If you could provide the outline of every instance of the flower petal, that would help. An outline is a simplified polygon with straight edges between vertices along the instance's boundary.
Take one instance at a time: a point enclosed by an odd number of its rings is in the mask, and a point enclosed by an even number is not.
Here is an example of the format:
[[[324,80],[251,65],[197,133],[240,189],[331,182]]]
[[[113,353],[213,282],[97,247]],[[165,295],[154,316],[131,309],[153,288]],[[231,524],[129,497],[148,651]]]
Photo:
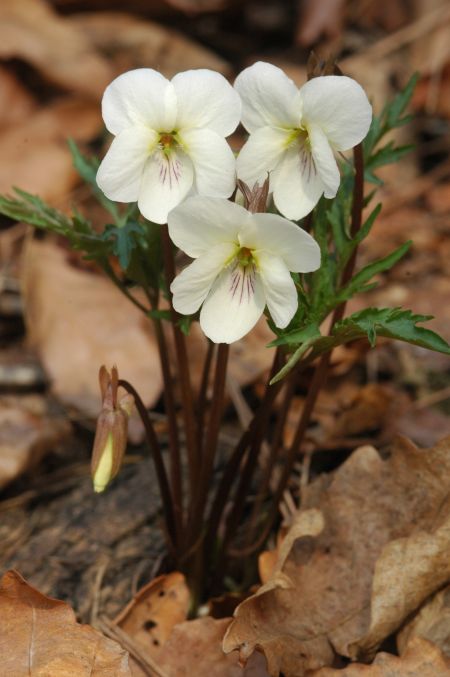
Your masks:
[[[159,132],[169,132],[173,130],[176,116],[176,95],[172,84],[163,76],[153,69],[143,68],[126,72],[119,76],[106,88],[102,101],[102,113],[105,124],[109,131],[116,135],[125,129],[138,124],[147,126]]]
[[[237,265],[229,265],[215,281],[202,307],[200,314],[200,324],[205,335],[216,343],[231,343],[240,339],[252,329],[262,314],[265,306],[265,298],[262,284],[259,274],[255,272],[253,266],[248,266],[244,269]]]
[[[191,189],[193,182],[193,166],[189,157],[180,150],[174,150],[168,155],[158,149],[147,161],[145,165],[138,200],[138,208],[146,218],[156,223],[166,223],[169,212],[181,202]]]
[[[320,126],[335,150],[346,150],[360,143],[367,133],[372,119],[372,108],[362,87],[354,80],[345,76],[324,76],[311,79],[301,88],[300,93],[303,105],[302,121],[304,125],[314,124]]]
[[[262,183],[267,177],[267,173],[273,170],[277,165],[281,157],[286,150],[292,131],[265,126],[258,129],[252,133],[242,148],[237,158],[236,165],[238,177],[246,182],[251,187],[257,182]]]
[[[283,260],[279,257],[264,253],[258,254],[258,264],[266,298],[266,303],[276,327],[283,328],[287,326],[296,312],[298,305],[298,296],[295,284]]]
[[[311,151],[314,161],[316,169],[324,185],[325,189],[324,194],[326,198],[332,198],[336,195],[340,182],[340,173],[332,150],[325,134],[319,126],[311,124],[308,128],[308,134],[311,146]]]
[[[194,196],[187,199],[169,214],[168,224],[170,237],[175,244],[192,258],[197,258],[216,245],[225,242],[237,244],[238,238],[238,233],[242,225],[250,218],[250,214],[242,207],[225,199]]]
[[[110,147],[99,167],[97,174],[97,184],[109,199],[124,202],[137,202],[145,163],[158,142],[158,134],[152,130],[141,126],[135,126],[123,131],[114,138]]]
[[[299,127],[301,112],[301,105],[298,89],[292,80],[279,68],[271,64],[263,62],[258,62],[246,69],[236,78],[234,85],[242,100],[242,123],[248,132],[253,132],[260,127],[271,126],[293,129]]]
[[[197,128],[208,128],[223,136],[228,136],[235,130],[240,121],[241,109],[241,102],[239,97],[224,77],[218,73],[207,69],[198,69],[179,73],[173,77],[172,82],[176,93],[178,105],[178,112],[175,127],[178,130]]]
[[[171,285],[171,291],[173,295],[173,305],[176,311],[185,314],[191,314],[196,312],[205,299],[215,279],[221,272],[226,264],[234,255],[237,249],[235,245],[228,243],[222,243],[212,247],[209,251],[198,258],[185,268],[174,280]]]
[[[324,191],[324,185],[316,169],[312,154],[295,143],[286,151],[281,160],[271,175],[270,185],[276,207],[286,218],[296,220],[304,217],[314,208]]]
[[[269,255],[282,259],[288,270],[294,272],[310,272],[319,268],[321,260],[320,248],[315,239],[299,226],[278,215],[267,213],[261,214],[253,214],[239,234],[239,245],[255,250],[255,254],[258,259],[262,254]]]
[[[184,130],[178,135],[186,153],[190,156],[194,164],[195,176],[195,188],[200,195],[225,198],[231,195],[235,187],[235,167],[236,163],[234,155],[226,140],[215,132],[207,128],[199,129]]]

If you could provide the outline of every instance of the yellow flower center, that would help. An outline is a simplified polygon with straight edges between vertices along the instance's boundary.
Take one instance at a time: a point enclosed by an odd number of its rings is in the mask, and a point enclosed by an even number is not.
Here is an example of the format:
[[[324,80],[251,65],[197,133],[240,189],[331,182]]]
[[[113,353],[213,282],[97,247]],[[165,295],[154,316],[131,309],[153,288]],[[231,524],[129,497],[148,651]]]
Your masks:
[[[289,135],[286,139],[286,148],[294,144],[298,144],[300,148],[305,150],[310,151],[310,142],[307,129],[303,127],[292,129]]]
[[[253,251],[246,247],[241,247],[236,256],[237,259],[240,265],[245,268],[249,265],[254,263],[252,252]]]
[[[177,131],[173,131],[169,133],[166,132],[160,133],[158,144],[159,148],[167,155],[178,146],[180,145],[179,141],[177,137]]]

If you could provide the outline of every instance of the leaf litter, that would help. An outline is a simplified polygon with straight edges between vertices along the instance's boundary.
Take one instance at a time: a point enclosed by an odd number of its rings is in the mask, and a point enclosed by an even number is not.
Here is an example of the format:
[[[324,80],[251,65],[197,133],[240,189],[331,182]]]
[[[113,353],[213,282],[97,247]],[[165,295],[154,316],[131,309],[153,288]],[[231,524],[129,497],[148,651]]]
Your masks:
[[[75,677],[131,677],[127,654],[118,644],[107,638],[90,626],[77,624],[73,610],[66,603],[53,599],[42,594],[30,585],[16,571],[9,571],[3,577],[0,584],[0,650],[2,675],[10,677]]]
[[[224,650],[239,649],[242,661],[248,658],[257,647],[265,652],[271,675],[276,676],[280,671],[288,677],[297,677],[322,666],[332,665],[336,656],[370,659],[384,639],[397,630],[407,616],[416,611],[424,601],[450,579],[450,501],[448,491],[450,472],[449,438],[428,450],[421,450],[403,437],[393,444],[388,458],[383,459],[373,447],[363,447],[355,451],[333,475],[319,478],[305,489],[303,506],[293,527],[293,542],[286,536],[289,547],[272,576],[256,594],[242,603],[235,612],[235,618],[224,639]]]
[[[411,619],[397,637],[400,657],[379,653],[371,666],[355,664],[342,669],[322,668],[315,673],[319,677],[425,677],[448,674],[446,622],[447,612],[446,589],[432,595],[450,579],[444,555],[448,550],[446,523],[447,507],[444,485],[449,480],[444,450],[421,452],[405,441],[394,444],[391,458],[382,460],[375,450],[356,451],[333,476],[316,479],[306,492],[306,501],[275,557],[279,560],[275,572],[257,596],[243,603],[228,636],[232,635],[249,604],[256,614],[261,643],[251,640],[258,649],[266,648],[271,658],[271,671],[279,660],[300,677],[303,664],[314,664],[314,657],[308,652],[317,641],[319,664],[326,654],[330,666],[336,654],[368,660],[386,636],[395,632],[408,614]],[[93,106],[86,98],[98,99],[111,73],[142,65],[160,66],[169,77],[180,68],[208,65],[229,75],[230,67],[226,60],[173,31],[129,14],[103,12],[58,16],[48,3],[23,0],[2,6],[3,36],[0,54],[29,62],[44,80],[64,92],[63,105],[73,106],[73,129],[83,120],[80,140],[89,141],[99,134]],[[6,134],[0,138],[8,171],[3,178],[55,200],[66,194],[77,182],[64,143],[67,128],[58,103],[41,106],[24,87],[17,88],[7,73],[3,80],[15,102],[17,114],[1,117]],[[171,677],[187,674],[241,675],[233,653],[225,660],[231,671],[227,673],[219,641],[230,620],[214,621],[210,618],[186,621],[180,613],[181,622],[173,627],[162,644],[160,658]],[[424,240],[429,262],[440,262],[431,279],[428,270],[414,268],[413,275],[418,284],[410,286],[406,277],[398,280],[392,300],[394,305],[400,294],[420,295],[423,312],[429,312],[430,301],[446,323],[445,244],[446,227],[440,226],[440,236],[436,236],[435,221],[422,226],[428,215],[415,207],[403,219],[405,230],[415,228],[415,239]],[[317,417],[331,445],[335,432],[345,436],[353,425],[353,434],[371,432],[371,425],[382,425],[386,409],[391,410],[392,392],[386,401],[364,390],[352,393],[347,405]],[[435,109],[448,116],[445,92],[449,77],[444,63],[434,67],[431,61],[442,55],[430,29],[420,34],[421,11],[428,13],[429,3],[416,2],[420,46],[413,58],[421,65],[425,54],[428,77],[419,84],[420,106],[430,106],[437,83],[432,71],[441,70]],[[363,50],[344,64],[351,74],[371,79],[371,88],[383,100],[392,80],[404,70],[402,59],[393,57],[383,40],[370,47],[382,55],[374,73],[373,56],[365,57]],[[334,37],[328,16],[314,3],[298,3],[310,25],[303,27],[303,40],[331,31],[330,39],[348,41],[345,31]],[[73,395],[73,373],[61,388],[61,399],[77,406],[98,409],[98,392]],[[401,16],[394,29],[405,20],[404,2],[394,2],[388,15],[370,6],[363,21],[392,28],[389,17]],[[398,215],[394,213],[373,241],[384,249],[387,239],[401,238]],[[213,1],[176,0],[171,4],[191,13],[218,9],[220,3]],[[28,136],[30,140],[26,161],[16,162],[13,144]],[[433,198],[432,207],[446,215],[445,194],[449,184],[443,183]],[[262,354],[257,356],[245,382],[253,382],[266,367]],[[251,673],[251,662],[262,655],[254,651],[245,672],[260,677],[265,674],[261,664]],[[96,287],[97,275],[64,262],[70,272],[82,272]],[[441,21],[439,43],[447,45],[448,23]],[[270,652],[277,644],[284,653],[276,659]],[[42,329],[42,352],[51,334]],[[398,41],[410,51],[407,35]],[[315,439],[316,447],[324,444],[324,434]],[[294,637],[284,632],[293,621]],[[85,78],[86,64],[96,77]],[[414,163],[410,163],[408,176],[415,177]],[[276,618],[276,626],[270,629],[268,618]],[[63,343],[72,337],[57,332]],[[73,322],[67,307],[66,326]],[[40,123],[28,121],[30,112]],[[337,8],[340,3],[331,1],[327,6]],[[296,637],[299,628],[307,637]],[[295,653],[300,641],[302,656]],[[430,466],[422,459],[428,453]],[[52,314],[42,306],[46,318]],[[58,374],[53,382],[58,391]]]

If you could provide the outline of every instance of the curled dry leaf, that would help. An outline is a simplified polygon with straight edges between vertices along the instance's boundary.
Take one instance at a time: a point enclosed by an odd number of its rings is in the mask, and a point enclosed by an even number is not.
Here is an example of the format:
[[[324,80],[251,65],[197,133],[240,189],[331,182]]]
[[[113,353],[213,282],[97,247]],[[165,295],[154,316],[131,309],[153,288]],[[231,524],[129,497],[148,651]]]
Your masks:
[[[212,52],[179,33],[152,22],[141,20],[129,14],[116,12],[101,12],[76,15],[68,19],[75,29],[83,33],[98,50],[110,56],[116,74],[135,68],[148,67],[157,69],[170,78],[181,70],[196,68],[209,68],[230,76],[231,67],[225,61]]]
[[[25,396],[1,396],[0,401],[0,489],[22,473],[35,467],[46,454],[67,438],[71,431],[71,426],[68,420],[58,412],[52,411],[47,399],[39,395],[27,395]]]
[[[26,249],[22,269],[25,309],[25,318],[30,340],[35,347],[52,384],[53,393],[62,401],[88,416],[96,417],[101,406],[98,388],[98,365],[117,365],[121,376],[132,383],[149,408],[158,399],[162,384],[156,343],[149,324],[144,315],[123,296],[108,279],[99,274],[76,268],[68,262],[65,250],[50,241],[32,240]]]
[[[48,597],[31,587],[17,572],[9,571],[3,577],[0,584],[0,641],[1,673],[10,677],[29,677],[30,675],[56,677],[131,677],[127,653],[115,642],[105,637],[88,625],[81,625],[76,622],[74,611],[65,603]]]
[[[401,625],[405,618],[418,608],[426,598],[450,580],[450,504],[448,493],[450,474],[450,437],[428,450],[421,450],[402,437],[393,445],[390,457],[384,461],[373,447],[361,447],[330,477],[321,477],[306,489],[303,509],[295,526],[294,539],[287,556],[283,554],[270,580],[253,596],[240,605],[224,640],[225,651],[239,649],[243,660],[249,657],[256,647],[261,648],[267,657],[270,675],[277,676],[281,670],[287,677],[300,677],[308,671],[332,664],[335,653],[355,658],[372,656],[381,642]],[[311,533],[311,516],[307,518],[312,509],[320,511],[323,521],[323,531]]]
[[[404,655],[399,657],[384,652],[377,655],[372,665],[353,664],[342,670],[337,670],[325,668],[313,673],[310,677],[450,677],[450,660],[443,655],[439,648],[427,640],[415,638],[408,645]]]
[[[68,20],[60,16],[43,0],[14,0],[14,2],[0,2],[0,58],[5,59],[18,58],[28,62],[37,69],[49,80],[68,90],[85,94],[98,99],[112,78],[111,70],[107,60],[95,52],[83,32],[70,24]]]
[[[139,647],[144,657],[155,659],[159,657],[162,647],[170,636],[175,625],[186,620],[189,609],[190,595],[183,575],[177,571],[155,579],[138,591],[133,599],[114,621]]]
[[[447,657],[450,657],[450,586],[447,586],[424,604],[416,615],[402,629],[397,636],[397,644],[400,654],[404,653],[411,642],[414,638],[419,637],[428,640],[436,645],[444,652]]]

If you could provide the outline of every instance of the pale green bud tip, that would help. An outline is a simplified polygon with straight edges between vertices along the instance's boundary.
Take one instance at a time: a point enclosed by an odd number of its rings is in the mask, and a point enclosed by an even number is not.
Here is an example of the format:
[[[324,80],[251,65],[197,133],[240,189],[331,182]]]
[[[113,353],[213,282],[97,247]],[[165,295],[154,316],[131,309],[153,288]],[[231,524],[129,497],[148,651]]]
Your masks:
[[[94,491],[98,493],[103,492],[106,487],[113,477],[113,438],[112,433],[109,433],[97,467],[93,476],[93,483]]]

